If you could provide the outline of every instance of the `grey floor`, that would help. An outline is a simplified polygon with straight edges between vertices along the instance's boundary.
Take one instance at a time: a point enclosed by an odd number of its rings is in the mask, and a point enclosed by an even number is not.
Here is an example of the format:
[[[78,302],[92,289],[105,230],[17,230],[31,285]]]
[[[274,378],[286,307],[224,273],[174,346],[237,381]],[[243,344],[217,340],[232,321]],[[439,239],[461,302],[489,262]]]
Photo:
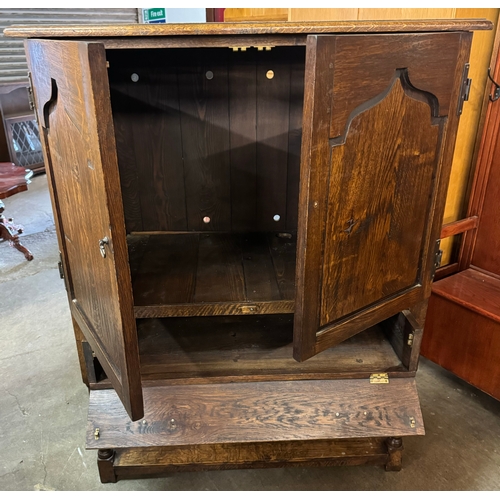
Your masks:
[[[47,186],[46,176],[34,177],[28,192],[18,194],[5,200],[6,214],[25,226],[24,242],[36,258],[31,263],[4,241],[0,244],[0,490],[344,490],[500,490],[500,403],[430,362],[422,358],[417,380],[427,436],[406,439],[403,469],[400,473],[386,473],[382,468],[369,466],[354,467],[250,470],[186,473],[173,474],[162,479],[132,480],[103,485],[99,482],[95,451],[86,451],[84,447],[88,393],[81,381],[65,290],[57,270],[58,250]]]

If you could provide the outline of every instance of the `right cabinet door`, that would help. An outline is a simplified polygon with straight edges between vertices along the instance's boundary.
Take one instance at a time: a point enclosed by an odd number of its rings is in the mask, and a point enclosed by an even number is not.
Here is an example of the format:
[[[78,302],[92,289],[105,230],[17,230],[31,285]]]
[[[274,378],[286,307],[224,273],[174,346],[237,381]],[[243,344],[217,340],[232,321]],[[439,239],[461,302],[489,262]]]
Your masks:
[[[309,36],[307,42],[304,110],[301,164],[294,343],[294,357],[301,361],[335,345],[377,323],[428,298],[434,271],[436,241],[439,235],[460,109],[460,98],[472,34],[456,33],[441,33]]]

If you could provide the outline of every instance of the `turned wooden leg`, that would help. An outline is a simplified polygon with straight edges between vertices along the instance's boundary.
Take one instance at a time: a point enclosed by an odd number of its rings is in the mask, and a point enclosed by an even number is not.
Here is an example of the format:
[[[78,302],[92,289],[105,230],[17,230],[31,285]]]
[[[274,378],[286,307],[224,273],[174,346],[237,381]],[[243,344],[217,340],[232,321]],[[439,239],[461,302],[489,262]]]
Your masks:
[[[114,450],[110,449],[98,449],[98,455],[97,460],[100,479],[102,483],[117,483],[117,478],[114,469],[113,465],[115,454]]]
[[[404,448],[402,438],[398,437],[389,437],[386,441],[388,452],[388,460],[385,466],[386,471],[400,471],[402,467],[402,456]]]
[[[7,221],[3,216],[0,216],[0,238],[1,238],[10,242],[12,246],[24,254],[25,258],[29,261],[33,260],[33,256],[29,250],[21,244],[19,242],[19,236],[22,232],[21,228],[12,224],[11,220]],[[16,231],[19,234],[15,234]]]

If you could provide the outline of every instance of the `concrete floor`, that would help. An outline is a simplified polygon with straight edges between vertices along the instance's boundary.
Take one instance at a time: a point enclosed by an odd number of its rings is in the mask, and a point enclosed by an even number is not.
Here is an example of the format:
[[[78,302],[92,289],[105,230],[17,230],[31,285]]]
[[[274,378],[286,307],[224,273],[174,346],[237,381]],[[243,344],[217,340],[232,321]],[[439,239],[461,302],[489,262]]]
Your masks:
[[[406,439],[403,469],[400,473],[387,473],[380,467],[307,468],[178,473],[161,479],[133,480],[104,485],[99,482],[95,452],[84,449],[88,394],[81,380],[65,291],[57,270],[58,250],[45,175],[33,179],[28,191],[5,200],[6,214],[25,226],[24,243],[36,257],[32,262],[25,261],[23,255],[4,242],[0,242],[0,338],[1,342],[0,413],[0,490],[322,490],[500,490],[500,402],[489,397],[429,361],[422,359],[417,379],[427,436]]]

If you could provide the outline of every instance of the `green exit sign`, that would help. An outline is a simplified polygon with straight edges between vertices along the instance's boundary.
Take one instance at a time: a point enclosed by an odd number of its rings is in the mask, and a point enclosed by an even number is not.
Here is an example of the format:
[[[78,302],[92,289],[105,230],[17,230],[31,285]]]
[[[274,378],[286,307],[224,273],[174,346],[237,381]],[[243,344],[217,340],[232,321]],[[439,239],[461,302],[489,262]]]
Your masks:
[[[143,13],[143,23],[166,23],[166,8],[149,8],[147,9],[142,9]]]

